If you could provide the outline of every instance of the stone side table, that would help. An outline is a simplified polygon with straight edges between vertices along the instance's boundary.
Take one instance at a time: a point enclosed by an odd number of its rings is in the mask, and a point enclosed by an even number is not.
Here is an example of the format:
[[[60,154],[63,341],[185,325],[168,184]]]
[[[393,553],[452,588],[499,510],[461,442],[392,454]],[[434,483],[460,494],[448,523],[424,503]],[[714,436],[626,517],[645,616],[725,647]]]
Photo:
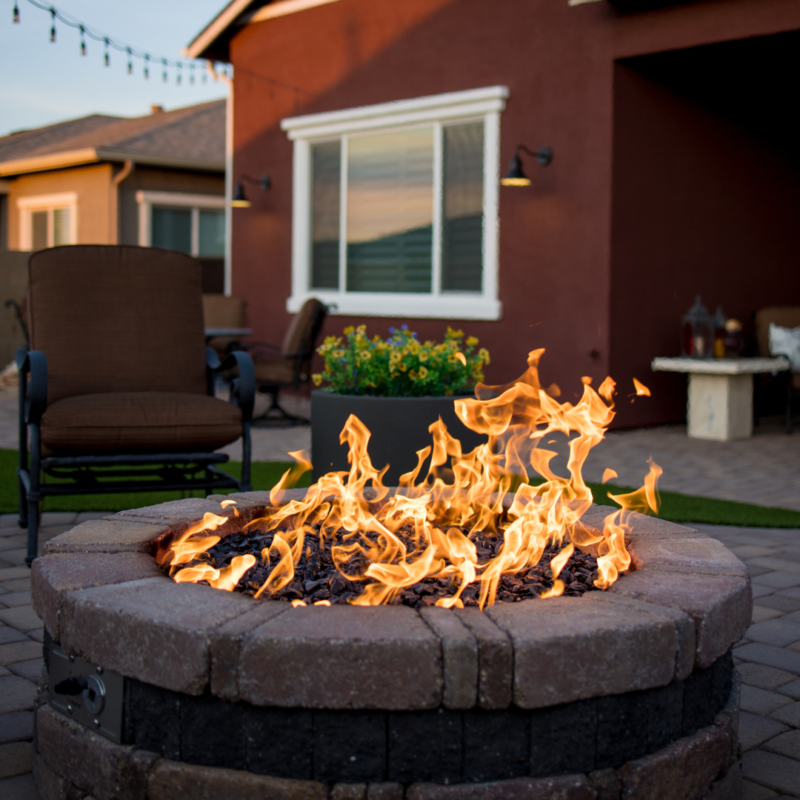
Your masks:
[[[753,375],[759,373],[784,371],[790,368],[789,362],[782,358],[746,358],[700,359],[680,357],[676,358],[655,358],[651,364],[652,370],[689,373],[687,416],[688,437],[722,441],[749,438],[752,434],[753,400]]]

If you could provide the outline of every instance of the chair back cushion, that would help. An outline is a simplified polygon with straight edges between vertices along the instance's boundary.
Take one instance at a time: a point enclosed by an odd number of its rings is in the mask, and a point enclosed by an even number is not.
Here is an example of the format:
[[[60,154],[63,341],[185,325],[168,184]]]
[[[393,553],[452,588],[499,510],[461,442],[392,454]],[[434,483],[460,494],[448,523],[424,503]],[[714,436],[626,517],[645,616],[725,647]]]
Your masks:
[[[205,327],[215,328],[245,328],[245,301],[239,298],[220,294],[202,294]]]
[[[320,301],[314,298],[310,298],[303,305],[292,320],[283,341],[282,350],[284,354],[294,354],[300,352],[305,345],[314,346],[310,340],[313,333],[313,329],[319,310],[322,305]]]
[[[43,351],[48,359],[48,403],[68,397],[109,392],[157,391],[202,394],[207,392],[200,264],[193,258],[175,251],[127,246],[76,245],[53,248],[34,253],[29,260],[29,305],[31,349]]]
[[[770,353],[769,344],[769,328],[771,323],[786,328],[794,328],[800,326],[800,306],[779,306],[764,308],[758,311],[755,317],[757,342],[760,356],[769,357]]]

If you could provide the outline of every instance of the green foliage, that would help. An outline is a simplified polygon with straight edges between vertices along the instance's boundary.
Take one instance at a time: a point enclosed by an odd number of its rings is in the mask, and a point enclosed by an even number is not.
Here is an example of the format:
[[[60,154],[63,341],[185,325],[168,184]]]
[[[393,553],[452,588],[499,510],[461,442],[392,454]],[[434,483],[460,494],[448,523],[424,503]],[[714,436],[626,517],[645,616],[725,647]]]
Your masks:
[[[491,362],[486,348],[477,349],[478,339],[472,336],[466,338],[463,331],[448,328],[442,343],[437,344],[433,341],[419,342],[416,333],[408,330],[405,324],[400,329],[390,328],[388,338],[384,340],[377,335],[369,340],[365,325],[356,328],[347,327],[341,337],[328,336],[318,350],[325,360],[324,372],[312,376],[315,384],[335,393],[395,397],[446,396],[471,393],[476,383],[483,380],[483,367]]]

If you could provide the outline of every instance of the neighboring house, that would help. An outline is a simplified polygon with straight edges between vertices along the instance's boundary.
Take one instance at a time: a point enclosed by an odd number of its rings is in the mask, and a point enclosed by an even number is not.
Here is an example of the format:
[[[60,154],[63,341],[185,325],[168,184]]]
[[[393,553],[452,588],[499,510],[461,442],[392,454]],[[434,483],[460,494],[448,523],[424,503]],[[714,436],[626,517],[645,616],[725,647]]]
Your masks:
[[[129,244],[177,249],[203,259],[205,290],[222,292],[225,242],[225,100],[168,111],[154,105],[150,115],[134,118],[94,115],[32,130],[22,131],[0,138],[0,247],[28,251],[68,244]]]
[[[312,294],[334,305],[325,333],[365,320],[372,334],[407,320],[424,338],[441,336],[447,323],[476,334],[492,353],[489,382],[507,382],[523,372],[527,351],[546,346],[542,369],[544,383],[558,382],[568,400],[578,397],[582,375],[599,382],[609,373],[619,382],[620,425],[654,424],[684,417],[686,394],[681,378],[649,371],[652,357],[678,354],[680,318],[698,295],[748,324],[752,311],[770,304],[800,304],[800,196],[794,66],[800,43],[800,3],[783,0],[597,0],[232,0],[187,48],[188,55],[230,62],[234,65],[233,176],[271,174],[273,189],[266,195],[248,183],[250,208],[233,211],[233,293],[246,298],[257,338],[279,342],[290,315]],[[530,186],[500,186],[500,180],[520,144],[552,147],[553,163],[543,168],[523,150],[520,155]],[[654,391],[631,406],[634,376]]]

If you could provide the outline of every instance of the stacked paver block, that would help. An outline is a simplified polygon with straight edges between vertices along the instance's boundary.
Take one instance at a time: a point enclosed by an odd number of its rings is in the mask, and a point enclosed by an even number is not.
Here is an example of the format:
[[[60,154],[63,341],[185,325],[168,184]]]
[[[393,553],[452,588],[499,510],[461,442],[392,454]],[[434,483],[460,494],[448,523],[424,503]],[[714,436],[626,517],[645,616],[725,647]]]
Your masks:
[[[44,797],[58,796],[45,787],[71,783],[101,800],[122,785],[130,797],[159,797],[212,785],[231,798],[281,791],[285,797],[532,798],[651,797],[652,786],[671,780],[684,797],[735,797],[738,772],[735,715],[738,701],[724,657],[750,622],[750,583],[744,566],[723,547],[697,531],[641,517],[634,524],[630,543],[636,571],[619,579],[610,592],[495,606],[487,611],[344,606],[295,608],[195,585],[177,584],[158,571],[149,553],[210,511],[229,517],[222,534],[259,514],[268,501],[263,492],[236,496],[239,511],[221,510],[215,499],[179,501],[123,514],[73,530],[51,542],[33,568],[33,600],[50,636],[67,651],[126,676],[144,699],[176,695],[182,723],[174,745],[156,741],[144,747],[114,745],[45,706],[39,710],[38,781]],[[192,733],[205,717],[256,737],[275,727],[312,756],[291,774],[258,775],[262,748],[229,747],[228,761],[209,763],[210,752]],[[548,733],[565,717],[592,732],[573,763],[544,763]],[[657,709],[681,708],[668,728],[637,737],[625,732]],[[440,746],[445,751],[428,781],[412,770]],[[383,764],[371,764],[374,737],[387,736]],[[691,717],[703,697],[715,697],[717,706],[703,705],[709,718]],[[584,523],[597,526],[606,512],[595,507]],[[447,742],[459,763],[446,775]],[[96,767],[97,781],[86,776],[94,757],[104,759]],[[515,767],[507,763],[510,749],[520,749]],[[497,763],[505,763],[503,776],[491,772]]]

